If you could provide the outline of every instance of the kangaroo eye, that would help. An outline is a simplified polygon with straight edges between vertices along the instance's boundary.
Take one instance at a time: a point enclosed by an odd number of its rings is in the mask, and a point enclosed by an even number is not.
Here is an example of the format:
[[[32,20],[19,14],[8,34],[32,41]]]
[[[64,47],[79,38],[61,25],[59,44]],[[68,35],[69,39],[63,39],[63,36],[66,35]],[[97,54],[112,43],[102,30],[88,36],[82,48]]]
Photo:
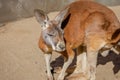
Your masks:
[[[47,34],[50,36],[55,36],[52,34]]]

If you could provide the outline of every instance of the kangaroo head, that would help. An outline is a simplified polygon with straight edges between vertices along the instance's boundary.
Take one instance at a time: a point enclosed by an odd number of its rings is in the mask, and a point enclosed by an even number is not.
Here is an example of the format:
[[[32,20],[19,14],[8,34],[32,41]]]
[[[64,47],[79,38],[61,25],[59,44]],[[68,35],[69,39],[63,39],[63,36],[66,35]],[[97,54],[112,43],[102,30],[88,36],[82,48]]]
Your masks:
[[[45,43],[53,49],[53,50],[58,51],[64,51],[65,49],[64,33],[64,32],[61,27],[62,22],[64,18],[68,11],[68,8],[67,8],[65,9],[61,12],[58,14],[54,20],[49,20],[49,19],[46,13],[45,13],[41,10],[36,9],[35,11],[34,9],[35,16],[37,20],[40,24],[42,29],[41,35]]]

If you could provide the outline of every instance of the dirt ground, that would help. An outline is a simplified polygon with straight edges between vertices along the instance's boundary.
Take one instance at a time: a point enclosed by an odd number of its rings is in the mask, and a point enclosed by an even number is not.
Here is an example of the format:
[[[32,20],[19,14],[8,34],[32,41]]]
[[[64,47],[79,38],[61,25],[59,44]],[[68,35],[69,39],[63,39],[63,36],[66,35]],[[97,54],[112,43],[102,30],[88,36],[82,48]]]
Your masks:
[[[46,70],[45,65],[44,56],[38,47],[38,41],[40,34],[41,30],[40,26],[37,22],[34,17],[30,18],[24,19],[21,20],[9,23],[4,26],[0,27],[0,80],[47,80],[46,77]],[[107,57],[103,57],[99,55],[98,61],[97,72],[97,79],[95,80],[120,80],[120,55],[117,55],[111,52]],[[120,21],[120,6],[114,6],[116,7],[112,7],[112,8],[117,15]],[[59,58],[60,55],[54,52],[53,55],[52,62],[53,60],[55,65],[55,60]],[[51,19],[57,14],[57,12],[53,12],[49,14],[49,15]]]

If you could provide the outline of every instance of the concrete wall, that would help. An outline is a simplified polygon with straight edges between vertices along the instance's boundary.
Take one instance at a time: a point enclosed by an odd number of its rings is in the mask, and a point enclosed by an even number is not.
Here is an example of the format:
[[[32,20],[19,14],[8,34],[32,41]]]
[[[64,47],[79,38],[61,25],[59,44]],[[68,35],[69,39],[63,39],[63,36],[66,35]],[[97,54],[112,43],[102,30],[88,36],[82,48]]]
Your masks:
[[[46,12],[54,11],[59,10],[64,6],[76,0],[0,0],[0,23],[6,22],[19,19],[27,17],[33,16],[33,10],[37,8],[44,10]],[[109,6],[113,5],[117,5],[120,4],[120,0],[94,0],[96,1],[106,5],[111,5]]]
[[[19,19],[24,17],[28,17],[33,15],[33,10],[37,8],[41,9],[47,12],[51,11],[60,10],[60,8],[67,3],[71,2],[71,0],[0,0],[0,23],[13,20]]]
[[[120,5],[120,0],[95,0],[95,1],[105,5],[111,6]]]

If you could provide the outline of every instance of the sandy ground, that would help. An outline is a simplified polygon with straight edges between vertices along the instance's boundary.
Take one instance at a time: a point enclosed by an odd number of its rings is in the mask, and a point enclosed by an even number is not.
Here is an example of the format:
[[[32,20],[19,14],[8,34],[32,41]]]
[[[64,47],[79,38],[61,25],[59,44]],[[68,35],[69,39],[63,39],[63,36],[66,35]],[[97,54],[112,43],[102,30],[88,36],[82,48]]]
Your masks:
[[[41,29],[34,17],[31,18],[25,19],[24,19],[6,24],[5,26],[0,27],[0,80],[47,80],[46,77],[45,71],[46,71],[45,65],[44,56],[38,47],[38,40],[40,35]],[[120,55],[117,55],[111,52],[109,56],[105,57],[99,56],[98,60],[97,73],[97,79],[95,80],[120,80]],[[112,8],[114,10],[120,20],[120,6],[117,6]],[[55,65],[55,60],[59,58],[60,55],[54,52],[52,60]],[[52,19],[57,13],[58,12],[54,12],[54,13],[49,14],[50,18]],[[115,73],[117,74],[114,74]]]

